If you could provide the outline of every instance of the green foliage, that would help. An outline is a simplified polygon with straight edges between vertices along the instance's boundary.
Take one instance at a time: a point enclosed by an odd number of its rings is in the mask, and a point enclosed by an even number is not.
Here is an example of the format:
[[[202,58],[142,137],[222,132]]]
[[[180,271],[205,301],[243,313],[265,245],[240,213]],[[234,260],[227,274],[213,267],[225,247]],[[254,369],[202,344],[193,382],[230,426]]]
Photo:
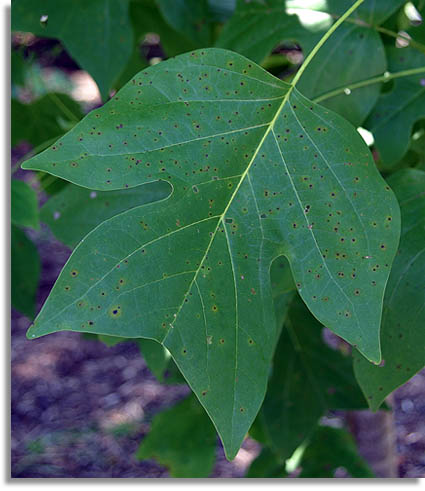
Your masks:
[[[37,249],[31,240],[27,238],[25,232],[12,224],[11,233],[11,300],[12,306],[30,318],[34,318],[36,303],[36,295],[40,273],[40,261]]]
[[[212,17],[209,14],[209,4],[208,0],[157,0],[157,3],[164,18],[176,31],[183,35],[188,37],[191,42],[196,46],[207,46],[211,44],[211,35],[212,35],[210,22]]]
[[[258,62],[262,62],[271,52],[275,46],[285,41],[297,41],[303,49],[304,55],[308,54],[332,22],[344,13],[351,5],[352,1],[308,2],[301,0],[254,0],[250,2],[239,0],[234,15],[224,28],[217,42],[217,46],[234,50]],[[393,2],[390,9],[386,1],[364,2],[349,21],[340,27],[332,37],[328,39],[323,48],[309,65],[298,86],[299,90],[306,96],[314,99],[334,89],[343,88],[358,81],[367,79],[385,72],[387,64],[383,43],[375,28],[391,14],[391,9],[395,9],[401,5],[402,1]],[[348,98],[344,92],[323,103],[325,106],[337,112],[357,126],[361,125],[379,98],[380,87],[379,83],[360,88]],[[314,17],[315,12],[323,15]],[[305,14],[309,15],[307,24]],[[281,20],[276,22],[276,15]]]
[[[30,32],[42,37],[57,38],[62,42],[69,53],[82,68],[90,73],[98,85],[103,99],[106,100],[113,83],[124,69],[131,55],[133,43],[133,33],[128,13],[129,0],[60,0],[14,0],[12,7],[12,30]]]
[[[38,97],[27,83],[29,75],[19,48],[12,57],[12,145],[26,141],[34,147],[23,167],[36,172],[39,189],[51,195],[39,213],[34,191],[21,181],[12,180],[12,305],[33,318],[40,265],[36,248],[21,228],[46,223],[57,238],[74,250],[27,336],[32,338],[63,330],[82,332],[110,346],[129,341],[136,342],[151,371],[163,383],[188,383],[195,396],[158,415],[139,451],[139,458],[154,458],[168,467],[173,477],[207,477],[213,469],[217,430],[229,459],[235,456],[247,432],[264,446],[248,472],[247,477],[286,477],[297,461],[303,477],[331,477],[340,466],[356,477],[371,477],[347,432],[318,426],[319,419],[330,410],[360,409],[366,402],[352,374],[351,348],[341,340],[335,351],[322,339],[325,326],[352,345],[356,379],[373,410],[378,408],[386,396],[424,366],[423,316],[425,147],[424,103],[425,55],[423,28],[410,25],[402,0],[343,0],[322,2],[294,0],[84,0],[62,2],[14,0],[11,28],[59,39],[76,62],[96,79],[105,101],[112,89],[120,89],[108,103],[83,117],[79,105],[68,96],[50,92],[29,104],[26,92]],[[353,125],[367,127],[374,135],[374,159]],[[299,71],[291,54],[301,46],[304,62]],[[407,37],[399,30],[410,34],[409,48],[394,47]]]
[[[170,186],[165,182],[155,182],[123,191],[112,191],[98,192],[77,186],[69,185],[46,202],[40,213],[41,221],[48,224],[56,237],[65,244],[73,248],[92,230],[104,221],[132,208],[148,203],[162,199],[168,196],[170,192]]]
[[[213,426],[199,403],[193,395],[173,407],[156,415],[153,421],[151,431],[142,442],[137,453],[139,460],[153,458],[168,468],[172,477],[183,478],[197,478],[208,477],[212,470],[215,461],[216,441],[216,434]]]
[[[36,192],[25,182],[17,179],[12,179],[11,184],[11,222],[15,225],[25,227],[31,227],[35,229],[39,229],[39,222],[38,201]]]
[[[351,359],[328,347],[322,340],[322,327],[310,314],[300,299],[295,299],[292,303],[282,331],[273,361],[273,372],[269,381],[267,393],[260,415],[268,445],[284,459],[288,459],[298,446],[314,432],[319,418],[332,409],[365,409],[366,403],[356,382],[351,366]]]
[[[164,382],[164,375],[169,365],[170,359],[170,355],[168,351],[162,345],[155,341],[150,339],[138,339],[138,345],[140,350],[145,360],[148,367],[155,376],[160,382]]]
[[[12,98],[11,109],[11,122],[12,146],[24,141],[36,147],[47,141],[57,138],[62,135],[72,127],[82,117],[80,105],[64,94],[49,93],[44,96],[29,104],[24,104]]]
[[[351,435],[345,430],[327,427],[319,427],[314,434],[303,454],[300,463],[301,470],[300,478],[329,478],[334,477],[336,470],[341,467],[347,471],[352,478],[370,478],[374,476],[367,464],[359,455],[355,444]]]
[[[391,91],[383,93],[374,109],[364,125],[373,133],[380,156],[386,168],[395,164],[401,159],[408,149],[410,137],[414,123],[421,118],[425,118],[425,73],[396,80]],[[411,48],[398,48],[392,47],[387,49],[389,69],[392,73],[408,68],[425,67],[425,54]]]
[[[285,470],[285,461],[283,460],[269,448],[265,447],[252,463],[245,476],[247,478],[280,478],[288,476]]]
[[[382,326],[382,338],[383,366],[374,366],[368,363],[359,355],[355,356],[355,373],[358,381],[367,398],[371,409],[377,410],[386,396],[409,379],[425,365],[425,336],[423,327],[425,323],[425,304],[424,289],[425,267],[425,172],[413,169],[405,169],[391,176],[389,183],[394,190],[400,203],[402,218],[402,228],[399,249],[393,266],[385,296]]]

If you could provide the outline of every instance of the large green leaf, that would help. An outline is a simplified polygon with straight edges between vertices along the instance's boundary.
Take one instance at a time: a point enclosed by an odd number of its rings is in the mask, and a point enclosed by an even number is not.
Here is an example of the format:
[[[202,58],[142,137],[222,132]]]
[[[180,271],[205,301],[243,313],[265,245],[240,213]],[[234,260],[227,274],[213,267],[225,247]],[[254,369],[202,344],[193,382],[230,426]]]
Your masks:
[[[224,50],[213,49],[188,53],[145,70],[125,86],[107,105],[95,110],[52,147],[25,163],[23,168],[44,170],[86,187],[102,190],[123,189],[161,178],[173,185],[173,195],[161,202],[134,208],[100,224],[75,250],[28,335],[29,339],[60,330],[86,331],[128,337],[148,337],[164,344],[213,420],[230,457],[235,455],[262,402],[277,333],[268,271],[274,257],[286,255],[301,296],[319,320],[355,346],[370,360],[380,362],[379,331],[383,293],[399,238],[399,210],[394,195],[376,170],[369,150],[354,128],[340,117],[307,100],[293,86],[280,81],[244,57]]]
[[[11,221],[14,225],[26,227],[31,227],[35,229],[39,229],[39,222],[38,201],[36,192],[25,182],[17,179],[12,179],[11,184]]]
[[[425,171],[406,169],[395,174],[388,180],[397,195],[401,207],[402,225],[401,239],[398,253],[394,262],[385,296],[382,329],[382,340],[383,366],[373,366],[357,355],[354,365],[356,377],[364,392],[372,409],[377,410],[386,396],[409,379],[425,365],[425,337],[424,333],[425,317],[425,227]]]
[[[66,95],[62,94],[50,93],[29,104],[24,104],[12,98],[11,107],[11,142],[13,146],[23,141],[29,142],[34,146],[38,146],[46,141],[56,138],[62,135],[83,116],[79,104]]]
[[[314,319],[300,300],[296,298],[292,303],[274,356],[273,371],[262,408],[261,418],[270,446],[285,459],[289,458],[296,448],[314,431],[320,417],[331,409],[365,409],[366,402],[354,378],[351,359],[328,347],[322,340],[322,326]]]
[[[300,464],[302,470],[299,476],[301,478],[333,478],[337,469],[342,467],[348,472],[351,477],[358,478],[372,478],[374,475],[367,464],[359,454],[352,436],[346,430],[328,427],[319,427],[314,434],[311,440],[304,451]]]
[[[99,192],[72,185],[68,186],[48,200],[41,210],[40,215],[41,221],[49,225],[55,236],[65,244],[73,248],[93,229],[102,222],[122,212],[141,205],[162,199],[169,195],[171,189],[168,183],[160,181],[140,186],[127,190]]]
[[[421,118],[425,118],[425,78],[424,73],[396,79],[392,90],[384,93],[380,97],[374,109],[365,123],[365,127],[373,133],[376,145],[383,163],[387,167],[391,167],[401,159],[408,149],[413,124]],[[391,47],[387,49],[388,62],[390,73],[408,69],[421,67],[425,66],[425,54],[411,48],[399,48]]]
[[[214,464],[217,439],[215,430],[201,406],[193,395],[175,406],[156,415],[149,433],[142,442],[137,453],[139,460],[153,458],[168,468],[172,477],[181,478],[195,478],[208,477],[212,470]]]
[[[11,232],[11,302],[13,307],[30,318],[34,318],[36,303],[36,295],[40,273],[40,261],[37,249],[31,240],[26,237],[25,233],[16,226],[12,225]]]
[[[61,40],[69,53],[82,68],[90,73],[98,85],[103,99],[107,99],[109,90],[117,77],[124,69],[132,53],[133,41],[133,34],[128,12],[129,0],[60,0],[14,0],[12,6],[12,30],[31,32],[38,36],[56,38]],[[46,20],[42,19],[46,15]]]

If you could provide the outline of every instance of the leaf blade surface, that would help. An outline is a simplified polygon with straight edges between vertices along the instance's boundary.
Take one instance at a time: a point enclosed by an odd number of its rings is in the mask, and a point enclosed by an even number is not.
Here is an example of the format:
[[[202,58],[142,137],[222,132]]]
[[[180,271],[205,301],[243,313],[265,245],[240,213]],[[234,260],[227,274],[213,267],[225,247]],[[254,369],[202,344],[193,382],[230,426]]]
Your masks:
[[[186,54],[141,72],[106,105],[94,111],[51,148],[27,162],[23,167],[44,170],[91,189],[122,189],[163,178],[173,186],[173,194],[163,201],[134,208],[102,223],[84,239],[69,260],[28,336],[34,337],[61,330],[87,331],[126,337],[148,337],[163,343],[210,415],[224,443],[228,457],[234,457],[263,400],[268,373],[277,333],[270,282],[270,265],[275,256],[286,255],[302,298],[318,319],[361,350],[370,360],[380,360],[379,329],[383,292],[398,239],[399,215],[397,202],[375,168],[370,152],[354,128],[340,117],[310,102],[290,85],[283,83],[241,56],[218,48]],[[379,238],[374,234],[373,219],[381,219],[391,216]]]

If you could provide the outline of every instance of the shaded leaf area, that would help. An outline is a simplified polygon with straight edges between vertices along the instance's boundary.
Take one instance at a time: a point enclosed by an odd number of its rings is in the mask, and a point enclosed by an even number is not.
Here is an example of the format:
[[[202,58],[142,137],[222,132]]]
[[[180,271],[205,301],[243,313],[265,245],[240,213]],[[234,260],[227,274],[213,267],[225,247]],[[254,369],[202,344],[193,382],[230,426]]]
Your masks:
[[[285,256],[280,256],[273,261],[270,270],[272,292],[275,314],[277,328],[276,339],[276,344],[277,344],[280,334],[281,329],[286,318],[290,304],[296,292],[296,287],[292,275],[289,263]]]
[[[171,26],[178,32],[186,37],[197,46],[210,46],[212,39],[212,30],[209,0],[157,0],[159,9],[167,23]]]
[[[285,469],[285,461],[269,448],[265,447],[251,464],[245,476],[247,478],[282,478],[287,476],[287,473]]]
[[[172,477],[181,478],[197,478],[208,477],[213,468],[217,441],[216,432],[208,417],[195,397],[191,396],[173,407],[156,415],[153,420],[151,430],[142,442],[136,456],[141,460],[152,458],[168,468]]]
[[[286,12],[287,8],[286,0],[254,0],[250,2],[238,0],[234,14],[224,26],[216,42],[216,46],[232,50],[242,54],[260,64],[272,51],[278,44],[284,41],[297,41],[306,43],[304,49],[309,52],[319,39],[321,34],[310,31],[303,27],[296,15],[290,15]]]
[[[171,189],[168,183],[161,181],[157,181],[127,190],[102,192],[90,190],[79,186],[69,185],[48,200],[41,210],[40,215],[41,221],[47,224],[58,239],[69,247],[73,248],[92,230],[102,222],[123,212],[138,206],[165,198],[170,194]]]
[[[39,229],[39,218],[37,194],[26,182],[12,178],[11,185],[11,223],[18,226],[31,227],[35,229]]]
[[[234,11],[236,7],[236,0],[208,0],[208,4],[210,9],[210,14],[213,20],[218,22],[222,22],[226,21],[230,18]]]
[[[402,169],[411,168],[415,168],[421,170],[425,170],[425,120],[415,123],[413,131],[412,138],[410,139],[408,151],[398,163],[391,167],[391,172],[396,172]]]
[[[365,0],[356,10],[350,18],[357,21],[361,24],[364,23],[370,26],[378,26],[384,22],[405,3],[405,0],[391,0],[391,3],[386,0]],[[322,2],[316,2],[317,8],[313,7],[314,10],[324,11],[332,14],[336,16],[342,15],[353,3],[351,0],[327,0],[324,7]],[[289,0],[289,3],[299,5],[302,9],[302,4],[306,4],[307,2],[300,0]]]
[[[271,261],[279,255],[287,256],[296,285],[304,301],[322,323],[360,349],[368,359],[380,362],[379,331],[383,293],[398,240],[400,210],[393,194],[376,169],[369,150],[354,128],[339,116],[307,100],[291,85],[285,84],[242,56],[223,50],[213,49],[193,52],[162,63],[140,73],[103,107],[95,110],[53,146],[24,164],[24,168],[42,170],[89,188],[101,190],[129,188],[161,178],[172,184],[174,193],[167,199],[128,210],[98,226],[76,249],[61,274],[40,315],[27,334],[31,338],[62,330],[156,339],[166,347],[213,420],[223,440],[228,456],[234,457],[263,400],[269,368],[277,335],[269,272]]]
[[[133,49],[132,54],[125,68],[113,85],[117,88],[120,88],[137,73],[142,69],[149,65],[141,46],[145,38],[148,33],[154,33],[159,36],[162,48],[167,56],[174,56],[192,50],[199,46],[194,45],[188,38],[171,27],[164,19],[156,3],[149,0],[132,0],[129,7],[130,17],[134,35],[133,40]]]
[[[38,146],[46,142],[62,135],[72,127],[82,116],[81,109],[79,104],[66,95],[57,93],[50,93],[29,104],[22,103],[12,98],[11,105],[11,145],[14,146],[23,141],[27,142],[34,146]]]
[[[277,45],[285,41],[296,41],[301,45],[305,57],[308,54],[333,21],[351,6],[351,1],[321,3],[316,6],[301,0],[254,0],[250,2],[240,0],[233,16],[225,26],[217,42],[217,46],[234,50],[258,62],[263,61]],[[358,21],[354,18],[345,23],[326,41],[324,49],[319,52],[307,68],[298,88],[306,97],[315,98],[328,92],[383,73],[387,69],[387,64],[383,44],[379,35],[371,25],[382,21],[391,9],[382,3],[366,0],[357,11]],[[357,90],[349,95],[337,95],[325,101],[324,105],[340,114],[358,127],[370,112],[379,97],[380,84],[374,84]],[[316,13],[321,15],[312,24],[310,17]],[[304,20],[307,12],[309,23]],[[324,18],[322,14],[331,14]],[[363,63],[366,57],[369,63]]]
[[[307,68],[304,75],[299,84],[299,90],[308,97],[315,98],[327,93],[329,89],[342,88],[359,81],[383,74],[387,67],[384,46],[378,33],[374,29],[347,23],[339,27],[333,36],[325,43],[324,48],[320,51]],[[381,84],[376,83],[358,89],[348,94],[344,93],[333,97],[323,102],[326,107],[339,113],[357,127],[361,125],[372,109],[379,97]]]
[[[313,433],[321,416],[325,415],[328,410],[343,409],[361,409],[368,407],[353,374],[351,358],[343,355],[327,346],[322,339],[322,327],[310,313],[298,296],[291,304],[276,350],[273,363],[273,370],[260,416],[267,443],[284,459],[288,459],[298,446]]]
[[[27,237],[24,231],[13,225],[11,231],[11,302],[13,307],[30,318],[34,318],[36,305],[36,295],[40,274],[40,261],[36,246]]]
[[[106,100],[113,83],[125,67],[131,55],[133,43],[133,35],[129,14],[129,0],[63,0],[59,2],[55,0],[15,0],[12,6],[12,30],[30,32],[38,36],[59,39],[64,45],[71,57],[95,79],[103,99]],[[41,21],[43,16],[47,16],[47,20]]]
[[[156,341],[148,339],[140,339],[137,341],[140,350],[148,366],[151,371],[160,382],[164,382],[164,376],[171,360],[170,354],[167,349]]]
[[[382,329],[382,342],[383,366],[374,366],[365,361],[363,357],[357,354],[354,365],[355,374],[372,410],[377,410],[386,396],[413,376],[425,365],[425,337],[424,333],[425,317],[425,210],[425,172],[413,169],[400,170],[389,178],[389,182],[396,193],[401,207],[402,225],[401,238],[398,253],[394,262],[385,296]]]
[[[318,427],[307,445],[300,462],[301,472],[299,478],[331,478],[335,477],[335,472],[341,468],[347,471],[350,476],[356,478],[371,478],[375,477],[367,464],[359,454],[355,443],[350,433],[346,430],[328,427]]]
[[[122,342],[128,341],[128,339],[126,338],[104,335],[98,335],[97,338],[107,346],[110,347],[116,346],[118,344]]]
[[[26,63],[23,57],[21,52],[17,50],[12,50],[11,53],[10,65],[11,67],[11,77],[12,91],[14,85],[19,86],[24,86],[25,82]]]
[[[375,107],[365,123],[365,127],[373,133],[378,151],[384,167],[390,169],[404,156],[408,149],[411,134],[414,123],[425,116],[425,73],[416,75],[395,79],[392,90],[382,93]],[[425,54],[411,48],[405,48],[387,47],[388,69],[393,72],[425,66]]]

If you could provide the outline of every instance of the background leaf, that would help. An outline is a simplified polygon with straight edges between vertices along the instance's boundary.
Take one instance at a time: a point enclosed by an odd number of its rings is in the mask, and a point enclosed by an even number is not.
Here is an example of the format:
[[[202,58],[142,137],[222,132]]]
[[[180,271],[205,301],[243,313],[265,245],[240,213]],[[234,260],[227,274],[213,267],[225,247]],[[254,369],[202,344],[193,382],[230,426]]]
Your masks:
[[[140,350],[145,360],[147,365],[150,370],[160,382],[164,382],[164,376],[165,372],[168,367],[171,360],[169,352],[160,344],[157,341],[148,339],[138,339],[138,345]]]
[[[245,476],[247,478],[282,478],[287,476],[285,469],[285,461],[283,460],[270,449],[265,447],[251,464]]]
[[[208,0],[156,0],[159,8],[165,20],[177,31],[190,39],[196,46],[205,47],[211,44],[212,36],[210,21],[210,12]]]
[[[48,200],[42,208],[40,213],[41,221],[47,224],[58,239],[73,249],[91,230],[104,221],[125,211],[140,205],[166,198],[169,194],[171,189],[168,183],[159,181],[136,187],[128,190],[103,192],[95,191],[78,186],[70,185]]]
[[[209,477],[215,461],[216,441],[216,433],[213,426],[199,403],[193,395],[175,406],[160,413],[155,416],[149,433],[142,442],[137,453],[139,459],[155,458],[158,462],[168,468],[172,477],[181,478],[194,478]]]
[[[424,333],[425,317],[425,227],[425,172],[413,169],[407,169],[398,172],[389,178],[389,182],[396,194],[401,207],[402,229],[399,250],[393,265],[384,300],[384,310],[382,326],[382,347],[384,366],[377,367],[369,363],[361,356],[357,354],[354,365],[356,377],[367,399],[372,410],[377,410],[386,396],[409,379],[425,365],[425,337]]]
[[[313,99],[322,95],[336,88],[343,88],[353,83],[380,75],[385,72],[387,65],[384,47],[379,35],[374,29],[347,23],[339,27],[332,37],[325,43],[323,48],[308,66],[299,84],[299,90],[305,95]],[[372,109],[379,97],[381,84],[372,84],[353,91],[348,95],[344,93],[322,102],[326,107],[339,113],[357,127],[361,125]]]
[[[374,476],[366,462],[359,455],[353,439],[349,432],[342,429],[327,427],[322,426],[318,428],[305,450],[300,463],[302,470],[299,476],[301,478],[330,478],[335,477],[335,471],[341,467],[347,471],[351,477],[358,478],[370,478]]]
[[[39,218],[37,194],[26,182],[12,178],[11,185],[11,220],[12,224],[25,227],[31,227],[35,229],[39,229]]]
[[[12,225],[11,232],[11,302],[13,307],[30,318],[34,318],[36,303],[36,295],[40,273],[40,261],[37,249],[31,240],[26,237],[25,233],[16,226]]]
[[[299,445],[313,433],[320,417],[332,409],[365,409],[366,402],[356,382],[352,369],[351,357],[345,356],[326,345],[322,339],[322,326],[314,319],[300,299],[296,298],[291,304],[274,357],[272,373],[261,412],[262,419],[269,445],[284,459],[288,459]]]
[[[72,58],[79,64],[81,68],[89,72],[98,85],[102,98],[106,100],[112,84],[125,67],[131,55],[133,43],[133,34],[128,12],[129,0],[60,0],[14,0],[12,7],[12,30],[30,32],[38,36],[56,38],[62,42]],[[40,22],[41,17],[48,15],[47,22]]]
[[[14,146],[22,141],[26,141],[35,147],[54,138],[62,135],[83,116],[79,104],[64,94],[50,93],[29,104],[24,104],[12,98],[11,107],[11,144]]]
[[[390,168],[400,160],[407,151],[412,130],[414,123],[421,118],[425,118],[425,73],[417,75],[395,79],[393,89],[381,95],[374,109],[365,123],[365,127],[373,133],[380,157],[385,167]],[[393,72],[425,66],[425,54],[411,48],[403,48],[387,47],[388,67],[389,71]]]

